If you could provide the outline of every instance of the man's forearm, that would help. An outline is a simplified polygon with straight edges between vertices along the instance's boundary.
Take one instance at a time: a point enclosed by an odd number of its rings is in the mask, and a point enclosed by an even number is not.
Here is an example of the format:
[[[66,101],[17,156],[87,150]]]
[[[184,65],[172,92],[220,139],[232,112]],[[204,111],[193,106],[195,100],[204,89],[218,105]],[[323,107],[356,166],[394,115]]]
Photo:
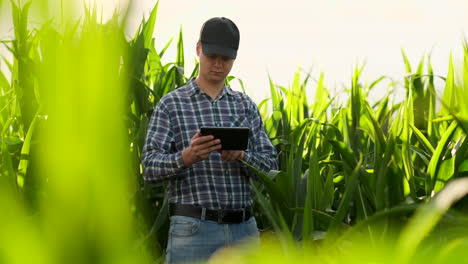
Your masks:
[[[186,168],[182,159],[182,153],[180,152],[172,154],[162,154],[155,152],[144,154],[143,163],[144,170],[143,175],[145,181],[152,182],[163,181],[175,176],[179,172]]]

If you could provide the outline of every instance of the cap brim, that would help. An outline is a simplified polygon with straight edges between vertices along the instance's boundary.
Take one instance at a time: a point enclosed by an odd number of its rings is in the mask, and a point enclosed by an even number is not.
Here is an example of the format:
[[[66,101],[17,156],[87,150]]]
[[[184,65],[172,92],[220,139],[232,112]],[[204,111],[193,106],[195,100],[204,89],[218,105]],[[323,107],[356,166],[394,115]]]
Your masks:
[[[237,50],[231,48],[216,46],[218,45],[212,45],[204,43],[202,43],[202,50],[203,54],[208,55],[212,55],[216,54],[217,55],[221,55],[226,56],[232,59],[235,59],[237,55]]]

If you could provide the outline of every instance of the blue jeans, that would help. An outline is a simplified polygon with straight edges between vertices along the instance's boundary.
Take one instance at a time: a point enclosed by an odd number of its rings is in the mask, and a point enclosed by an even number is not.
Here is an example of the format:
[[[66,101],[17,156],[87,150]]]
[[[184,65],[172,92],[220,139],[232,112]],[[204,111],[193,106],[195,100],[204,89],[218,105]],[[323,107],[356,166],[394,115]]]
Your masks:
[[[208,260],[211,255],[217,250],[223,247],[236,244],[246,240],[252,241],[255,243],[259,243],[259,233],[256,221],[254,217],[242,223],[236,224],[219,224],[216,222],[206,220],[202,220],[190,217],[174,215],[170,217],[170,225],[168,243],[166,253],[166,263],[168,264],[204,261]]]

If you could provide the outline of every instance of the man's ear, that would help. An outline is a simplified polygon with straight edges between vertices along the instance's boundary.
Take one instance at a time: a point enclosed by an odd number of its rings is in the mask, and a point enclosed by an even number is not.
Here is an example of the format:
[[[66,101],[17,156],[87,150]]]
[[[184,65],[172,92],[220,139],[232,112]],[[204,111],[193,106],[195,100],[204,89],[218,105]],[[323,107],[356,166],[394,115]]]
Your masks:
[[[201,43],[202,42],[198,41],[196,47],[197,56],[200,56],[201,50]]]

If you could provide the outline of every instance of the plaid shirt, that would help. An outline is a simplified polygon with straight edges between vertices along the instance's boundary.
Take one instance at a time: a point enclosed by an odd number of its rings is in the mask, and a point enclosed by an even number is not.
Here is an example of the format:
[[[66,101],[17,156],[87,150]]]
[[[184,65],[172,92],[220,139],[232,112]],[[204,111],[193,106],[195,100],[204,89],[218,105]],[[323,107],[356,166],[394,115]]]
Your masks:
[[[208,159],[196,163],[188,167],[184,166],[181,153],[183,149],[188,147],[192,138],[202,126],[220,126],[234,127],[241,126],[250,128],[248,148],[245,152],[245,161],[255,167],[263,171],[277,168],[277,153],[265,132],[257,106],[247,95],[225,86],[222,92],[213,100],[199,88],[192,78],[187,84],[164,96],[157,105],[151,117],[142,156],[144,171],[143,176],[146,182],[155,182],[169,180],[168,193],[169,202],[202,206],[212,209],[237,209],[252,205],[248,178],[255,175],[245,165],[238,161],[234,162],[225,162],[217,151],[211,153]]]

